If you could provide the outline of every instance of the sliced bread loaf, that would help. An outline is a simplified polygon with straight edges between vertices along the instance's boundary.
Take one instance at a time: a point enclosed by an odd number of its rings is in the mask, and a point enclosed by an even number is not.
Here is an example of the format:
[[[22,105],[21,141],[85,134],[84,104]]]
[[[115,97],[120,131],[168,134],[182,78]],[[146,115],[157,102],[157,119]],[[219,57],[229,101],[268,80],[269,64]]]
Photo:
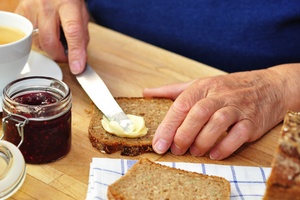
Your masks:
[[[90,123],[88,131],[89,133],[89,138],[93,146],[98,149],[103,153],[107,153],[110,154],[121,150],[121,155],[128,156],[136,156],[146,152],[152,152],[152,140],[156,130],[158,126],[161,122],[166,114],[173,101],[168,99],[156,98],[147,98],[137,97],[133,98],[121,97],[116,99],[120,106],[126,114],[131,114],[140,116],[144,117],[146,127],[148,128],[148,132],[145,136],[137,138],[124,138],[113,135],[105,131],[101,124],[101,120],[103,117],[103,113],[95,107],[93,116]]]
[[[289,199],[293,200],[300,199],[300,112],[292,112],[290,111],[286,114],[283,125],[281,129],[281,133],[277,150],[272,163],[272,170],[268,178],[267,183],[267,188],[263,200],[274,200]]]
[[[223,200],[230,199],[230,182],[221,177],[206,175],[194,172],[185,171],[180,169],[173,168],[156,163],[153,162],[145,158],[142,158],[123,176],[114,183],[108,187],[108,199],[113,200],[145,199],[166,200],[170,200],[174,199],[178,200],[185,199],[183,200],[194,199],[203,199],[207,200],[211,199],[218,200]]]

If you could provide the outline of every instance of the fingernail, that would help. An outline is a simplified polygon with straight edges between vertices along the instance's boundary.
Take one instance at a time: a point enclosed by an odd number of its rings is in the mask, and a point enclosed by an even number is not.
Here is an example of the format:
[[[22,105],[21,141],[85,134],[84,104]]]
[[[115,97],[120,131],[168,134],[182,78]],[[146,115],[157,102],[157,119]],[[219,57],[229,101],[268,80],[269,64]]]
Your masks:
[[[182,152],[182,151],[174,142],[171,147],[172,154],[177,155],[181,155],[185,152]]]
[[[190,146],[190,151],[191,155],[196,157],[197,156],[202,156],[201,152],[195,147],[193,145],[191,148]]]
[[[218,150],[214,150],[210,152],[210,159],[213,160],[218,160],[220,156],[220,154]]]
[[[157,152],[155,153],[162,154],[166,152],[168,148],[168,144],[166,140],[162,139],[158,139],[158,141],[156,142],[154,146],[154,150]]]
[[[77,73],[78,75],[81,71],[81,66],[79,61],[73,61],[70,66],[71,72],[76,75]]]

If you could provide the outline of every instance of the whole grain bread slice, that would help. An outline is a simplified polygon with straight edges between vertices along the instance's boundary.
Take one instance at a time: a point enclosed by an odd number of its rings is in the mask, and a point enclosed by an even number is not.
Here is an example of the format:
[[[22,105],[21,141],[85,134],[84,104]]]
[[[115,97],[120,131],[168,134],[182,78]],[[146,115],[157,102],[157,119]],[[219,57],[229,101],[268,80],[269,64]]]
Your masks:
[[[145,136],[137,138],[124,138],[116,136],[106,132],[103,128],[101,124],[101,120],[103,116],[102,112],[95,107],[94,109],[94,113],[91,120],[88,131],[89,133],[89,138],[93,146],[99,150],[103,153],[110,154],[121,150],[121,155],[128,156],[136,156],[146,152],[152,152],[152,140],[155,132],[159,124],[160,124],[173,102],[171,99],[157,98],[130,97],[119,97],[115,99],[126,114],[131,114],[140,116],[144,117],[146,127],[148,128],[148,132]]]
[[[175,200],[201,199],[210,200],[208,199],[221,200],[230,199],[230,183],[224,178],[216,176],[211,176],[169,167],[151,161],[145,158],[141,158],[126,174],[108,187],[107,195],[109,200],[152,199],[158,200],[161,199],[168,200],[177,199]]]

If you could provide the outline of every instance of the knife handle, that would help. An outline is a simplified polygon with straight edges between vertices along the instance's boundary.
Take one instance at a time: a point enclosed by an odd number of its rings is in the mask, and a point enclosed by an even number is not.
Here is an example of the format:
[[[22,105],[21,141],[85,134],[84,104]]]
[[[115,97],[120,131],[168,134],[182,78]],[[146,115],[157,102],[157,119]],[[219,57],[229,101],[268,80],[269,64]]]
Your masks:
[[[68,55],[68,46],[66,38],[63,30],[62,26],[60,26],[60,40],[63,46],[65,55]]]

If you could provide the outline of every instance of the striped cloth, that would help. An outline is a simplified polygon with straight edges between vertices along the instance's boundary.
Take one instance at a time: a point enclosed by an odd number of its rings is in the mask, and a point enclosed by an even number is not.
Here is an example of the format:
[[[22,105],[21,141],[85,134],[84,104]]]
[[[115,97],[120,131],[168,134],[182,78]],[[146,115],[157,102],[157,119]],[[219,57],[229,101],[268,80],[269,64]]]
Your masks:
[[[172,167],[195,172],[223,177],[229,181],[231,185],[231,200],[251,200],[262,199],[266,188],[265,183],[270,173],[271,168],[240,166],[219,165],[211,164],[192,163],[176,162],[157,162]],[[90,167],[90,172],[87,196],[86,200],[103,200],[107,199],[107,187],[126,173],[138,160],[115,159],[101,158],[93,158]]]

